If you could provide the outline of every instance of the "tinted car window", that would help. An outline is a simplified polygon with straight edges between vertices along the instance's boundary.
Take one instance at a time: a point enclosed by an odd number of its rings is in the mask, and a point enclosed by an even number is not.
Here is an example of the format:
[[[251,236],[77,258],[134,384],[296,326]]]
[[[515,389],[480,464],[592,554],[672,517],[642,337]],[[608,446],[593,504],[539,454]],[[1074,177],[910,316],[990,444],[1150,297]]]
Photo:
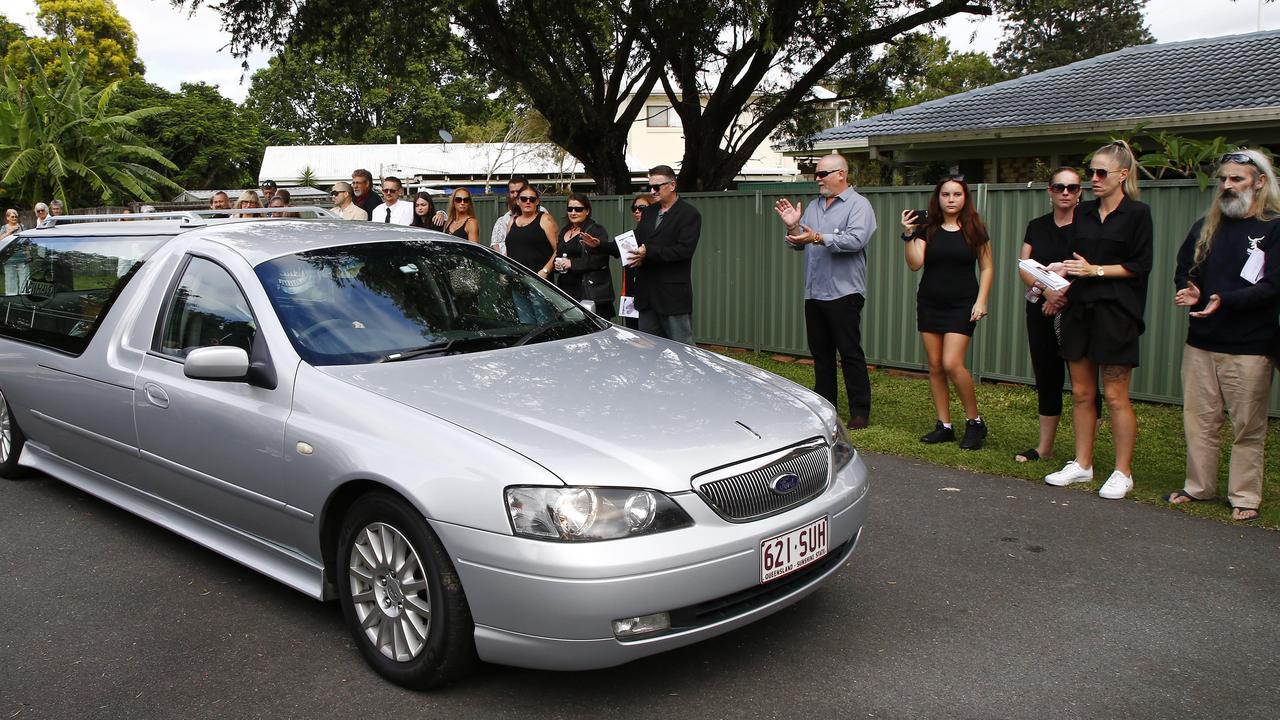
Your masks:
[[[403,241],[342,246],[281,257],[258,265],[256,271],[293,344],[305,361],[314,365],[361,363],[492,349],[522,342],[534,342],[585,334],[605,327],[566,297],[505,257],[474,245],[425,241]]]
[[[238,286],[224,268],[201,257],[192,257],[187,265],[168,305],[159,350],[163,354],[182,359],[194,349],[212,346],[235,346],[250,352],[257,328],[247,302]]]
[[[0,266],[4,269],[0,282],[0,334],[77,354],[83,352],[115,298],[146,257],[167,237],[100,237],[88,238],[32,234],[19,237],[0,248]]]

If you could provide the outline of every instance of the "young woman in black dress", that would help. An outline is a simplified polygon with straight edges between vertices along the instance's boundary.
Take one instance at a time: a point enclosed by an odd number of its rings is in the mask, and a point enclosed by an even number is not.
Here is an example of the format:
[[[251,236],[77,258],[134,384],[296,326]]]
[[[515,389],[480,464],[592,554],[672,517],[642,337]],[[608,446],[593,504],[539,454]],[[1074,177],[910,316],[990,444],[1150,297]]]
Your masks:
[[[903,211],[901,219],[907,266],[913,271],[924,270],[917,294],[917,323],[929,363],[930,386],[937,416],[935,428],[920,439],[928,444],[956,440],[951,423],[948,381],[955,386],[966,416],[965,432],[960,444],[961,449],[981,449],[987,435],[987,429],[978,411],[974,382],[963,361],[976,323],[985,317],[994,274],[991,247],[985,225],[971,203],[967,184],[960,178],[948,178],[939,183],[931,195],[927,219],[922,223],[914,210]],[[975,263],[979,270],[979,277],[974,276]]]
[[[444,230],[447,233],[474,243],[479,243],[479,224],[474,212],[472,197],[469,191],[464,188],[457,188],[451,195],[446,224]]]
[[[572,193],[568,198],[566,208],[566,225],[560,235],[554,267],[556,285],[576,300],[591,300],[596,304],[595,314],[611,319],[614,314],[613,288],[610,268],[609,235],[606,229],[591,218],[592,208],[588,196],[582,193]]]
[[[1138,201],[1138,166],[1131,148],[1123,141],[1115,141],[1094,152],[1086,175],[1095,199],[1080,204],[1075,211],[1072,258],[1052,267],[1073,280],[1059,321],[1062,358],[1067,360],[1073,391],[1073,418],[1076,456],[1063,469],[1045,476],[1046,483],[1057,486],[1092,481],[1096,414],[1097,374],[1101,372],[1115,446],[1115,470],[1099,490],[1100,498],[1121,499],[1133,488],[1131,464],[1136,435],[1136,422],[1128,393],[1133,368],[1139,365],[1139,338],[1143,331],[1148,276],[1152,265],[1153,226],[1149,207]]]
[[[506,239],[506,254],[543,278],[548,278],[552,271],[559,229],[554,219],[547,213],[539,209],[540,193],[533,187],[527,185],[520,189],[516,197],[519,214],[512,219]]]

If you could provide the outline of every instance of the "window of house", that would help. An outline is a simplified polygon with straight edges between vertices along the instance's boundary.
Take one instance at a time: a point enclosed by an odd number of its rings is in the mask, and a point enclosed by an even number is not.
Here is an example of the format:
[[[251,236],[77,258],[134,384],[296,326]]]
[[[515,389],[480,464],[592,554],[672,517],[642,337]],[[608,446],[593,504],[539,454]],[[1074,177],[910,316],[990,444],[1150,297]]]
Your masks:
[[[670,105],[650,105],[646,107],[646,119],[648,127],[681,127],[679,116]]]

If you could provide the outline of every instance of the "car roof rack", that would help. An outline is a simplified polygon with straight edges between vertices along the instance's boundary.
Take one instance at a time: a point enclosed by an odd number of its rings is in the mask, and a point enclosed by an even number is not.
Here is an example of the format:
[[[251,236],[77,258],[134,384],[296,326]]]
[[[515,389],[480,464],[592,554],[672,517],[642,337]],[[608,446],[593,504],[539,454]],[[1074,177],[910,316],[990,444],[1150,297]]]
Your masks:
[[[317,218],[339,218],[328,209],[317,206],[290,206],[271,208],[242,208],[173,211],[165,212],[50,216],[36,225],[36,229],[47,229],[76,222],[92,222],[118,220],[135,221],[180,220],[179,226],[185,228],[202,227],[208,224],[207,219],[230,219],[234,216],[250,215],[266,217],[271,214],[286,212],[313,212]]]

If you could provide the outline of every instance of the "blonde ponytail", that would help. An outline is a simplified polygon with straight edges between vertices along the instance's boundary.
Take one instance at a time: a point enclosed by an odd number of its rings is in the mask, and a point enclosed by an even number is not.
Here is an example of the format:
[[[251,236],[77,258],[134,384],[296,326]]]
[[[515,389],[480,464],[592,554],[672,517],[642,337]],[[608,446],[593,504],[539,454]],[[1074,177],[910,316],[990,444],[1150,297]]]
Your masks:
[[[1138,200],[1140,191],[1138,183],[1139,179],[1139,167],[1134,153],[1128,143],[1123,140],[1116,140],[1096,150],[1094,156],[1103,156],[1113,158],[1119,166],[1128,170],[1127,178],[1122,188],[1125,195],[1132,200]]]

